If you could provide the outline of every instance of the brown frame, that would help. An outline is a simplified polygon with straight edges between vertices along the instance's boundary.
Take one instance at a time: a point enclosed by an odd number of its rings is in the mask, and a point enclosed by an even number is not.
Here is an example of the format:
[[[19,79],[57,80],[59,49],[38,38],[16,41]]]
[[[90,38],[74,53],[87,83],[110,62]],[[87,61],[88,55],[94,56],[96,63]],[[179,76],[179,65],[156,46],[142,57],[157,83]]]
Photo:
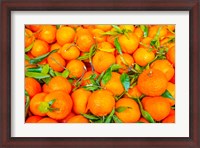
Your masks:
[[[0,89],[0,115],[1,119],[0,126],[0,147],[21,147],[19,148],[26,147],[163,147],[161,146],[170,147],[186,147],[195,148],[200,147],[200,104],[198,87],[199,85],[199,80],[198,76],[200,60],[199,59],[200,52],[198,51],[200,38],[199,37],[200,32],[199,25],[200,9],[200,4],[199,0],[166,0],[168,1],[160,0],[115,0],[117,1],[109,0],[66,0],[68,1],[60,0],[3,0],[1,3],[1,19],[0,58],[0,78],[1,82]],[[141,11],[150,10],[157,11],[161,10],[170,11],[189,11],[190,23],[189,34],[190,40],[189,44],[190,68],[189,86],[190,96],[190,133],[188,138],[183,138],[179,137],[175,138],[172,137],[168,138],[148,138],[150,137],[142,138],[99,138],[95,137],[85,138],[55,138],[29,138],[25,137],[21,138],[15,138],[11,137],[11,86],[11,11],[22,11],[24,10],[28,11],[47,10],[54,10],[58,11],[65,10],[74,10],[78,11],[83,10],[102,11],[106,10],[108,11],[112,10],[131,11]]]

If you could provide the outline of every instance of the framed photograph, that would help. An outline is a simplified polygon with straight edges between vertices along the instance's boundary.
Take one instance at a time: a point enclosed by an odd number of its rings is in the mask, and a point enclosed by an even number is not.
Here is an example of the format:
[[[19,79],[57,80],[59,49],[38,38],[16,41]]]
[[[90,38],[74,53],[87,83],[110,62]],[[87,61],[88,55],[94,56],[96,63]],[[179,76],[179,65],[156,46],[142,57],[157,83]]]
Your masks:
[[[106,1],[76,0],[72,1],[54,0],[50,1],[44,0],[40,1],[6,0],[1,2],[1,56],[0,60],[1,70],[0,74],[1,84],[0,94],[1,106],[0,141],[1,147],[111,147],[190,147],[195,148],[200,146],[199,137],[200,132],[199,122],[198,78],[199,62],[199,5],[199,0],[171,0],[167,1],[155,0],[128,0]]]

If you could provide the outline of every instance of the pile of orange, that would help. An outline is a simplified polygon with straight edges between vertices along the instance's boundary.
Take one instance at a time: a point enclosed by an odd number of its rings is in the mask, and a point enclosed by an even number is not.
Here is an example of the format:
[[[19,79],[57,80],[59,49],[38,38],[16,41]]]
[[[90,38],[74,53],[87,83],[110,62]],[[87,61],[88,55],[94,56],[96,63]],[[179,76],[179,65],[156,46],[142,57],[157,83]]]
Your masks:
[[[28,123],[175,123],[175,25],[131,25],[126,25],[26,25],[25,28],[25,92],[25,122]]]

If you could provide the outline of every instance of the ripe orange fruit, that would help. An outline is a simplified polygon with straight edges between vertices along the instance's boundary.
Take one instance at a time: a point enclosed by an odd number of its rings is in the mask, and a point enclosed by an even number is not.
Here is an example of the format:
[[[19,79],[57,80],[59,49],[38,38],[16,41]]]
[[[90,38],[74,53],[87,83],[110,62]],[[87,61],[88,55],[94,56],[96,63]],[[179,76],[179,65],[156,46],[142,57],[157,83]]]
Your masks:
[[[149,48],[150,47],[150,43],[152,40],[152,38],[150,37],[146,37],[142,39],[141,42],[142,44],[139,45],[140,48]]]
[[[58,72],[62,72],[64,69],[66,65],[66,62],[65,61],[60,54],[56,53],[53,53],[49,55],[47,59],[49,66],[54,70]]]
[[[102,51],[97,51],[95,55],[93,57],[92,61],[94,68],[96,72],[101,73],[107,69],[113,64],[115,63],[115,56],[111,53],[106,52]]]
[[[40,116],[31,116],[29,117],[28,117],[25,123],[36,123],[43,118]]]
[[[48,93],[52,91],[47,84],[43,84],[42,89],[43,92]]]
[[[139,98],[142,94],[139,90],[137,85],[133,86],[135,87],[129,88],[127,93],[129,94],[127,95],[133,98]]]
[[[52,43],[55,42],[56,38],[56,30],[57,32],[56,26],[50,25],[43,25],[41,31],[39,32],[38,39],[45,41],[48,43]]]
[[[81,85],[84,86],[88,84],[91,84],[90,80],[88,79],[92,74],[96,74],[96,75],[95,79],[96,77],[97,79],[98,75],[96,72],[88,71],[84,74],[84,75],[82,79]]]
[[[135,28],[134,25],[119,25],[119,27],[122,31],[124,29],[125,30],[133,32]]]
[[[33,78],[27,77],[25,79],[25,89],[28,93],[31,98],[38,93],[39,93],[43,90],[42,89],[39,82]]]
[[[85,52],[89,52],[90,49],[95,42],[93,37],[88,30],[84,29],[82,29],[78,31],[76,35],[76,43],[80,51]]]
[[[175,65],[175,47],[174,46],[170,48],[169,49],[166,55],[167,60],[169,60],[171,64],[172,63],[174,67]]]
[[[57,42],[53,44],[50,46],[50,51],[57,49],[58,49],[62,48],[61,47]],[[59,54],[59,50],[58,51]]]
[[[137,27],[134,31],[134,32],[137,36],[140,40],[143,36],[143,32],[141,28],[139,27]]]
[[[36,123],[59,123],[57,121],[51,118],[47,117],[43,118]]]
[[[88,102],[88,106],[87,106],[91,113],[97,116],[105,116],[109,114],[111,112],[115,105],[115,100],[111,92],[106,90],[98,90],[94,92],[90,95]]]
[[[126,72],[128,72],[128,68],[135,63],[134,62],[134,61],[132,56],[128,54],[123,54],[121,55],[117,55],[116,58],[116,63],[122,66],[123,67],[119,69],[120,74],[121,73]]]
[[[175,25],[167,25],[167,27],[169,30],[174,31],[175,29]]]
[[[31,54],[35,57],[36,57],[40,56],[49,52],[49,46],[47,42],[40,40],[35,40],[34,44],[31,50]]]
[[[67,92],[65,91],[57,90],[59,91],[54,91],[48,94],[44,99],[45,102],[49,102],[54,99],[55,99],[55,101],[51,107],[57,110],[49,111],[46,113],[50,118],[57,120],[59,120],[63,119],[71,112],[73,104],[72,100],[69,94],[65,93]]]
[[[63,119],[59,121],[62,123],[67,123],[70,118],[76,115],[75,113],[71,112]]]
[[[171,107],[169,102],[168,100],[164,98],[159,96],[160,97],[144,97],[141,102],[142,102],[142,103],[144,110],[145,110],[151,115],[154,120],[159,121],[163,120],[165,118],[169,115],[170,111],[170,107]]]
[[[80,53],[79,49],[73,44],[67,43],[63,45],[60,51],[62,57],[66,60],[74,60],[79,57]]]
[[[92,32],[92,34],[97,43],[98,43],[106,41],[106,36],[103,36],[103,33],[105,33],[103,30],[99,29],[93,29]]]
[[[45,101],[44,100],[44,99],[47,94],[45,93],[40,93],[36,94],[31,100],[30,103],[30,111],[35,115],[42,116],[46,116],[46,113],[44,113],[40,112],[39,107],[40,103]]]
[[[42,25],[27,25],[25,26],[31,30],[31,31],[36,32],[41,30],[42,29]]]
[[[119,42],[123,52],[126,53],[131,54],[138,48],[139,42],[139,38],[133,33],[128,33],[128,37],[125,35],[123,35],[119,36]]]
[[[111,43],[107,42],[102,42],[97,44],[97,48],[101,51],[110,52],[110,53],[114,53],[115,49],[113,45]]]
[[[95,25],[95,28],[100,29],[106,32],[107,31],[111,30],[112,28],[112,26],[110,25]]]
[[[148,37],[154,38],[158,31],[159,27],[162,27],[160,31],[159,38],[161,38],[165,37],[168,31],[167,32],[167,27],[165,26],[154,25],[154,26],[149,27]]]
[[[127,98],[123,98],[119,99],[116,103],[115,108],[118,109],[120,107],[126,108],[125,109],[125,110],[121,112],[117,112],[117,111],[115,113],[120,120],[125,123],[130,123],[137,122],[140,118],[141,115],[139,107],[137,103],[133,99]]]
[[[25,34],[26,32],[25,37],[25,48],[31,45],[35,39],[35,37],[32,32],[31,30],[27,29],[25,29]]]
[[[77,114],[83,114],[87,113],[87,107],[88,99],[91,94],[91,92],[86,90],[82,88],[78,88],[80,89],[75,90],[71,95],[73,103],[73,111]]]
[[[152,69],[156,69],[162,71],[165,75],[168,81],[173,77],[174,73],[174,69],[171,63],[167,60],[157,60],[153,62],[150,66]]]
[[[150,122],[145,119],[146,118],[141,117],[138,122],[148,123]]]
[[[81,115],[77,115],[72,117],[66,122],[69,123],[89,123],[89,120]]]
[[[155,55],[152,51],[148,51],[150,50],[146,48],[139,48],[134,52],[133,56],[135,63],[136,63],[141,66],[145,66],[150,62],[154,60],[155,56]]]
[[[106,89],[113,93],[114,97],[116,94],[117,96],[122,94],[124,92],[124,88],[120,80],[120,74],[116,72],[112,72],[112,75],[110,80],[105,84],[104,85],[101,81],[101,86]]]
[[[52,91],[60,90],[64,91],[69,94],[71,91],[72,87],[69,81],[63,77],[61,76],[56,76],[52,78],[48,84],[48,86],[51,92]]]
[[[149,70],[145,70],[139,75],[138,80],[138,89],[144,94],[150,96],[159,96],[163,94],[167,88],[168,81],[167,81],[166,77],[163,72],[160,71],[156,69],[147,69]]]
[[[73,60],[69,61],[69,62],[66,67],[70,72],[69,77],[72,78],[74,77],[79,78],[84,74],[85,70],[85,66],[83,62],[79,60]]]
[[[167,116],[164,120],[163,118],[162,123],[175,123],[175,115],[171,115]]]
[[[57,41],[61,46],[67,43],[70,43],[74,41],[75,34],[75,30],[73,28],[65,26],[63,26],[59,28],[56,33],[56,39]]]

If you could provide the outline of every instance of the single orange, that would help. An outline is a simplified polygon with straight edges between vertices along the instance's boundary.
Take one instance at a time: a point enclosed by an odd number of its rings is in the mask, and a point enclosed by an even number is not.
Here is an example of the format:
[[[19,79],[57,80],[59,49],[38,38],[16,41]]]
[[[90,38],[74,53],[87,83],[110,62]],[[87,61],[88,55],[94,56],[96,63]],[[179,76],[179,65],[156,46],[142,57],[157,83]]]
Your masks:
[[[114,53],[115,49],[113,45],[111,43],[107,42],[102,42],[97,44],[97,48],[101,51],[109,52],[110,53]]]
[[[36,123],[59,123],[57,121],[51,118],[47,117],[43,118]]]
[[[39,93],[43,90],[42,89],[39,82],[35,79],[34,78],[26,77],[25,80],[25,89],[28,93],[31,98],[38,93]]]
[[[120,74],[121,73],[128,72],[129,67],[134,64],[134,61],[132,56],[128,54],[123,54],[121,55],[117,55],[116,58],[116,63],[122,66],[123,67],[119,69]]]
[[[139,75],[138,82],[138,89],[144,94],[150,96],[159,96],[163,94],[167,88],[167,86],[168,82],[166,77],[163,72],[160,71],[156,69],[147,69],[149,70],[145,70]]]
[[[35,57],[37,57],[45,54],[48,53],[50,48],[47,42],[40,40],[35,40],[34,44],[31,50],[31,54]]]
[[[97,43],[98,43],[106,41],[106,36],[102,34],[106,33],[102,30],[100,29],[93,29],[92,32],[92,34]]]
[[[33,34],[31,30],[27,29],[25,29],[25,48],[29,46],[34,42],[35,38],[35,36]]]
[[[83,62],[79,60],[73,60],[69,61],[69,62],[66,67],[69,71],[70,72],[69,77],[71,78],[75,78],[73,77],[78,78],[79,78],[84,74],[85,70],[85,66]]]
[[[76,115],[75,113],[71,112],[63,119],[59,121],[62,123],[67,123],[70,118]]]
[[[134,98],[138,98],[142,96],[142,94],[138,88],[138,86],[136,85],[133,87],[128,89],[127,95],[130,97]]]
[[[101,24],[103,25],[95,25],[95,28],[100,29],[106,32],[107,31],[108,31],[112,29],[112,26],[110,25],[105,25]]]
[[[56,26],[50,25],[43,25],[41,31],[39,32],[38,39],[45,41],[48,43],[52,43],[56,41],[56,30],[57,32]]]
[[[117,110],[115,113],[120,120],[125,123],[132,123],[137,122],[140,118],[141,114],[140,111],[139,106],[133,99],[127,98],[122,98],[117,101],[115,106],[116,110],[120,108],[124,108],[124,110],[119,112]]]
[[[171,63],[172,63],[175,68],[175,47],[174,46],[170,48],[169,47],[168,53],[167,51],[166,57],[170,62]]]
[[[36,123],[43,118],[40,116],[31,116],[27,118],[25,123]]]
[[[67,43],[63,45],[60,51],[62,57],[66,60],[74,60],[79,57],[80,53],[79,49],[74,45],[76,44],[71,43],[73,44]]]

